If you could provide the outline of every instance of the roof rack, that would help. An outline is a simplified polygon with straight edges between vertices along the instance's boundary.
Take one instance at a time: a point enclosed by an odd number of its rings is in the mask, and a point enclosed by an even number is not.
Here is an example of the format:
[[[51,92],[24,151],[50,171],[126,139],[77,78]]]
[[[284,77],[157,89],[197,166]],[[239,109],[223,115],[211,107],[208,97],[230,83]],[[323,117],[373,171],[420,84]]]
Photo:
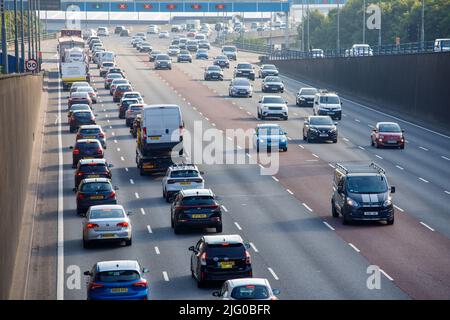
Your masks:
[[[330,92],[326,89],[319,89],[318,92],[321,93],[327,93]]]
[[[334,166],[336,166],[336,168],[341,170],[345,172],[345,174],[347,174],[353,172],[358,172],[361,170],[354,170],[357,168],[347,168],[341,164],[338,163]],[[381,166],[374,162],[369,163],[369,167],[374,169],[380,174],[386,174],[386,172]]]
[[[369,166],[373,168],[379,172],[380,174],[384,174],[386,173],[384,169],[380,166],[374,162],[372,162]]]

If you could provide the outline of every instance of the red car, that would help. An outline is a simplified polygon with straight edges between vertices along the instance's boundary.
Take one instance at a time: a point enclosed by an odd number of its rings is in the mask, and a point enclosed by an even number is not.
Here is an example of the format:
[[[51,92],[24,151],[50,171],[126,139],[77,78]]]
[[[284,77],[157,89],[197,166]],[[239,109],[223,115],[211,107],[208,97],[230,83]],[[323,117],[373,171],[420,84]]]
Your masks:
[[[133,89],[131,85],[125,84],[123,85],[119,85],[114,92],[113,97],[113,101],[115,102],[119,102],[125,92],[129,92],[133,91]]]
[[[371,145],[377,148],[384,147],[397,147],[404,150],[405,145],[405,141],[404,130],[400,128],[399,124],[392,122],[380,122],[376,124],[376,127],[372,130],[371,137]]]
[[[88,92],[73,92],[70,96],[68,100],[68,105],[69,109],[73,104],[88,104],[92,109],[92,100]]]

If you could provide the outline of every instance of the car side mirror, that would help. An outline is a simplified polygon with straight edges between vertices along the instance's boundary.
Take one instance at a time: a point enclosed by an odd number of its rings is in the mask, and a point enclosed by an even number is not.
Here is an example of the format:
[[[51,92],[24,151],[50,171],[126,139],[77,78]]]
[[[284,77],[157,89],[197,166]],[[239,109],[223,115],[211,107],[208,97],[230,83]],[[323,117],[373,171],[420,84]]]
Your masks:
[[[142,273],[149,273],[149,269],[147,268],[143,268],[142,271]]]
[[[195,248],[196,247],[192,246],[187,249],[190,251],[191,251],[195,252]]]
[[[280,290],[278,289],[273,289],[272,292],[274,295],[279,295],[280,294]]]
[[[336,121],[335,120],[334,125],[338,125],[338,122]]]
[[[318,104],[317,100],[315,103],[316,104]]]
[[[204,171],[200,171],[200,174],[203,175],[205,174]]]
[[[391,189],[390,191],[392,194],[396,192],[396,187],[395,186],[391,186],[390,190]]]
[[[341,106],[343,105],[343,102],[340,102]]]
[[[402,131],[403,134],[405,131],[405,129],[400,130]]]
[[[258,103],[262,103],[262,100],[259,100]]]
[[[92,275],[90,271],[85,271],[83,274],[86,276],[91,276]]]
[[[108,164],[109,169],[110,168],[113,168],[115,166],[112,164]]]
[[[115,191],[119,190],[119,187],[118,186],[114,186],[114,190],[117,190]]]
[[[69,149],[73,149],[73,146],[69,146]]]
[[[221,296],[219,291],[215,291],[211,294],[216,297],[220,297]]]
[[[73,190],[71,191],[76,192],[77,190],[77,188],[75,187],[71,189]]]
[[[337,191],[339,192],[337,193],[342,193],[343,191],[343,187],[342,186],[338,186]]]
[[[286,99],[285,103],[288,104],[288,101]]]
[[[128,211],[126,214],[128,215],[126,216],[130,216],[134,214],[132,211]]]
[[[377,131],[378,130],[374,128],[374,129],[371,130],[376,133]]]
[[[289,133],[286,131],[285,130],[284,135],[287,135]]]
[[[251,247],[249,243],[248,242],[244,242],[244,245],[246,249],[250,249]]]

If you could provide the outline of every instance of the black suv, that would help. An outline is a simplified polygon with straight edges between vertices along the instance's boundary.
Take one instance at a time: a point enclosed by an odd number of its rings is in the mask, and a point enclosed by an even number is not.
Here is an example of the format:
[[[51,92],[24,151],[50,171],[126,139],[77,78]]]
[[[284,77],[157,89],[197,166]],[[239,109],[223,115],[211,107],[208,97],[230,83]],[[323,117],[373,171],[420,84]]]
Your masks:
[[[240,235],[215,235],[213,236],[204,236],[198,241],[196,245],[189,248],[189,251],[192,251],[191,260],[191,274],[197,281],[198,288],[202,288],[206,281],[225,281],[229,279],[245,278],[253,277],[252,272],[251,257],[247,249],[249,249],[249,244],[244,242]]]
[[[332,212],[332,217],[338,218],[340,213],[343,217],[343,224],[348,224],[352,221],[385,221],[389,225],[394,224],[394,209],[391,197],[391,194],[395,193],[395,187],[390,187],[385,174],[385,170],[378,165],[372,162],[369,166],[359,166],[345,167],[340,164],[336,165],[333,182],[333,192],[331,200]]]
[[[179,192],[171,206],[171,225],[175,233],[179,235],[181,228],[215,228],[217,233],[222,232],[222,214],[220,205],[218,204],[212,191],[208,189],[186,189]]]
[[[338,133],[336,125],[333,121],[330,116],[310,116],[304,121],[303,130],[303,139],[309,143],[313,141],[332,141],[333,143],[337,143],[338,137]]]
[[[76,190],[83,179],[90,178],[105,178],[112,179],[112,174],[110,169],[113,165],[107,163],[106,159],[81,159],[78,163],[74,176],[74,180],[75,186],[74,190]]]
[[[234,75],[235,79],[237,77],[242,77],[247,78],[251,80],[255,80],[255,74],[254,67],[249,63],[238,63],[236,67],[235,68]]]

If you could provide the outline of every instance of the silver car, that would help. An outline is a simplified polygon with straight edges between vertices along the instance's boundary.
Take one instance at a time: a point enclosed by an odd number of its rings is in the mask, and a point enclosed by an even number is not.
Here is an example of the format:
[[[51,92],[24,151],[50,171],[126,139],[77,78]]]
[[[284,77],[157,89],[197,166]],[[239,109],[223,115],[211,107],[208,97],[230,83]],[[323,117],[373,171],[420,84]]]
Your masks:
[[[89,207],[87,214],[82,223],[83,231],[83,247],[88,248],[93,241],[124,241],[127,246],[132,245],[132,229],[131,222],[128,216],[130,212],[126,213],[122,205],[98,205]]]
[[[243,278],[239,279],[234,279],[225,281],[220,290],[213,292],[213,296],[221,298],[224,300],[279,300],[276,296],[280,294],[280,291],[277,289],[272,289],[268,280],[263,278]]]

